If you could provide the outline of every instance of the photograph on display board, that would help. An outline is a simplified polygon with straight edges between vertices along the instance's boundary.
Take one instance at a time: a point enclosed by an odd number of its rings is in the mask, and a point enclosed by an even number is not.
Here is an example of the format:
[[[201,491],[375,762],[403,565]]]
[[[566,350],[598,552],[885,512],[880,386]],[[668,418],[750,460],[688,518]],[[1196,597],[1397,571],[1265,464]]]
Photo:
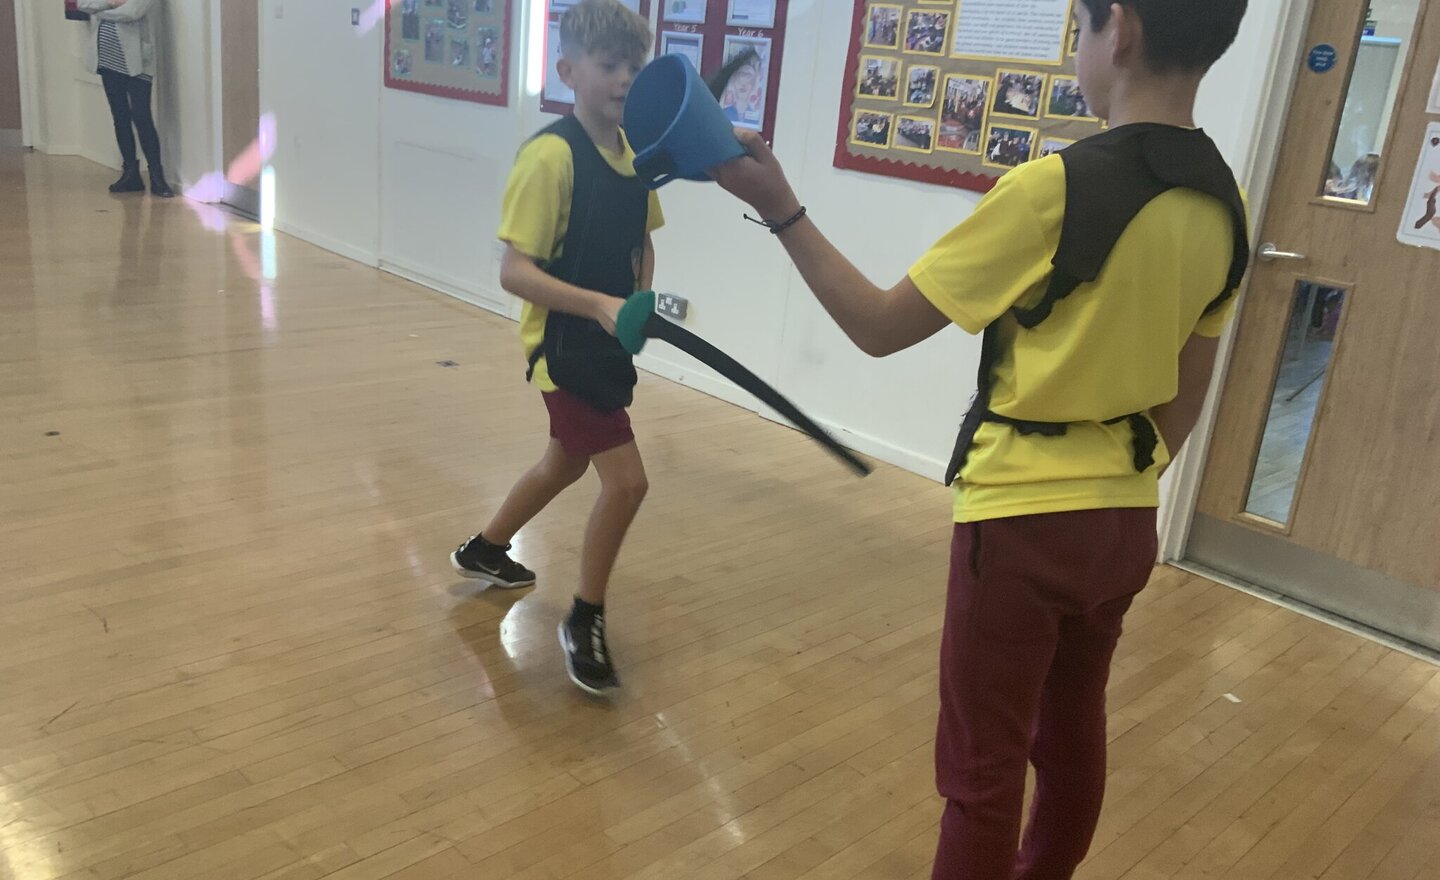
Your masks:
[[[1056,75],[1052,78],[1048,97],[1045,103],[1047,116],[1055,118],[1098,121],[1090,109],[1081,91],[1078,79],[1071,76]]]
[[[899,49],[903,8],[897,5],[876,4],[870,7],[866,31],[865,45],[870,48]]]
[[[662,0],[662,13],[661,20],[665,23],[702,24],[706,22],[707,18],[708,0]]]
[[[768,38],[727,35],[725,39],[722,66],[743,53],[754,49],[755,57],[735,71],[720,98],[720,104],[728,119],[737,126],[759,130],[764,127],[766,120],[772,41]]]
[[[409,76],[413,71],[413,57],[412,50],[408,49],[403,49],[395,51],[393,60],[392,71],[393,75],[397,77]]]
[[[1042,159],[1061,151],[1077,142],[1069,139],[1042,136],[1040,143],[1037,159]]]
[[[940,72],[940,68],[936,66],[916,64],[911,66],[906,79],[907,87],[904,104],[908,107],[930,108],[934,106]]]
[[[997,71],[994,102],[992,108],[993,115],[1036,120],[1041,116],[1042,105],[1045,95],[1046,75],[1032,72],[1007,70]]]
[[[900,116],[897,120],[893,143],[894,149],[923,153],[931,153],[934,148],[936,121],[932,117]]]
[[[948,11],[911,10],[905,22],[905,49],[906,53],[942,56],[946,54],[947,42],[952,14]]]
[[[548,23],[546,42],[546,58],[542,92],[544,100],[566,104],[574,104],[575,95],[572,89],[564,83],[556,69],[561,56],[560,24],[557,20]]]
[[[888,100],[898,99],[901,63],[898,59],[881,56],[861,56],[861,70],[857,85],[857,94],[864,97]]]
[[[993,86],[993,79],[952,75],[947,77],[942,103],[937,145],[938,150],[977,155],[981,154],[983,132],[987,121],[989,101]]]
[[[680,55],[688,59],[698,72],[702,68],[704,38],[703,34],[691,33],[661,32],[660,55]]]
[[[777,0],[728,0],[726,24],[733,27],[770,28],[775,27]]]
[[[402,39],[416,41],[421,39],[421,19],[419,7],[420,0],[402,0]]]
[[[425,43],[424,60],[428,63],[442,63],[445,59],[445,48],[447,31],[444,21],[439,19],[431,19],[427,24],[425,36]]]
[[[497,30],[492,27],[482,27],[477,29],[475,40],[475,62],[477,72],[482,76],[488,78],[495,78],[499,76],[499,61],[498,57],[499,37]]]
[[[852,141],[858,145],[888,149],[891,145],[893,122],[893,114],[862,110],[856,113],[852,131]]]
[[[1037,129],[1012,126],[1005,124],[992,124],[987,138],[984,158],[985,164],[995,167],[1009,169],[1023,164],[1031,159],[1038,137]]]
[[[447,22],[451,28],[463,30],[467,28],[469,23],[470,4],[471,0],[448,0]]]
[[[471,45],[468,38],[451,38],[450,45],[449,63],[453,67],[468,67],[470,63],[470,53]]]

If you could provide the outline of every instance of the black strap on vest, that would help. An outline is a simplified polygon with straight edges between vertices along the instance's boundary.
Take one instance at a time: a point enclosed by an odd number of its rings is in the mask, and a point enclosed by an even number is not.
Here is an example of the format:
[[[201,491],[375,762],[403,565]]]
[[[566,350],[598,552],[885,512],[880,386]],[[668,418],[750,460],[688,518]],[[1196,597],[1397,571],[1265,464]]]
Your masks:
[[[540,267],[553,277],[582,288],[624,299],[635,293],[643,253],[649,206],[649,191],[635,178],[621,175],[607,162],[575,116],[566,116],[539,133],[561,136],[571,148],[573,180],[569,220],[559,256]],[[596,321],[551,310],[547,317],[543,342],[529,356],[528,382],[541,356],[546,358],[549,375],[556,386],[571,392],[603,411],[629,406],[637,379],[631,355]]]
[[[1127,227],[1152,200],[1174,188],[1192,189],[1220,200],[1230,212],[1234,231],[1232,258],[1224,289],[1206,306],[1205,315],[1219,309],[1237,292],[1250,262],[1249,231],[1243,201],[1233,173],[1205,132],[1144,123],[1117,128],[1073,145],[1060,153],[1066,172],[1065,216],[1048,286],[1037,304],[1008,310],[1022,332],[1036,327],[1052,315],[1057,304],[1074,293],[1082,284],[1094,283]],[[1065,436],[1070,423],[1020,420],[1001,416],[990,409],[994,373],[1002,355],[998,327],[1002,316],[984,330],[975,397],[961,427],[945,480],[948,486],[960,475],[981,425],[986,422],[1008,425],[1023,435]],[[1103,421],[1104,425],[1127,422],[1131,429],[1134,466],[1141,473],[1153,466],[1159,442],[1158,432],[1146,413],[1138,412]]]

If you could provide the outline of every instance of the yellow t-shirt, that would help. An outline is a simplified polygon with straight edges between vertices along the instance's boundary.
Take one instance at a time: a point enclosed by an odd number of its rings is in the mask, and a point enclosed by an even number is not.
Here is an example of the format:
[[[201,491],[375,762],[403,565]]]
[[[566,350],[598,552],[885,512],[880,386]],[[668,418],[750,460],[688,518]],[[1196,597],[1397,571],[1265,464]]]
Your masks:
[[[502,205],[502,217],[497,237],[536,261],[550,261],[560,257],[568,227],[574,179],[574,168],[570,146],[564,138],[555,134],[542,134],[529,142],[520,151],[510,175]],[[520,336],[527,359],[542,342],[548,310],[528,302],[523,307],[520,325]],[[623,153],[598,147],[602,156],[616,172],[626,177],[634,177],[634,153],[627,141],[623,143]],[[556,387],[549,375],[545,360],[542,356],[535,365],[532,381],[541,392],[555,391]],[[647,234],[663,226],[664,220],[657,194],[651,191],[649,198]]]
[[[988,422],[981,426],[956,485],[954,513],[956,522],[1088,509],[1158,506],[1158,472],[1171,455],[1162,442],[1156,452],[1157,465],[1140,474],[1134,470],[1131,429],[1125,422],[1105,426],[1104,420],[1144,411],[1172,400],[1178,392],[1178,353],[1192,334],[1218,338],[1234,312],[1235,298],[1209,316],[1202,313],[1224,288],[1232,258],[1232,222],[1228,209],[1217,200],[1193,190],[1173,189],[1150,202],[1124,232],[1095,283],[1082,285],[1035,328],[1025,331],[1007,311],[1014,305],[1033,306],[1047,287],[1065,213],[1065,165],[1058,154],[1021,166],[1005,176],[969,218],[941,239],[911,270],[910,277],[924,296],[949,318],[970,333],[978,333],[998,318],[1003,354],[994,372],[991,410],[1022,421],[1074,422],[1063,437],[1023,436],[1011,426]]]

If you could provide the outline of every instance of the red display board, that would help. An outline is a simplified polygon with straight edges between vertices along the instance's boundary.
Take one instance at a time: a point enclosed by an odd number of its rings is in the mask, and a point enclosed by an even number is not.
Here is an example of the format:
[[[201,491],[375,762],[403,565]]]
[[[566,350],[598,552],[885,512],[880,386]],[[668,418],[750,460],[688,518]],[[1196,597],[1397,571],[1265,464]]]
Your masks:
[[[491,105],[508,106],[512,49],[514,0],[390,0],[385,11],[385,85],[390,88]]]
[[[1010,5],[964,0],[855,0],[851,40],[844,75],[834,165],[840,168],[986,192],[1011,168],[1049,155],[1102,130],[1103,122],[1090,113],[1075,76],[1076,33],[1072,17],[1072,0],[1016,0]]]
[[[789,0],[664,0],[657,23],[657,54],[683,54],[695,64],[704,77],[709,78],[734,56],[747,49],[755,49],[759,56],[757,63],[737,72],[721,99],[721,104],[736,125],[760,131],[767,141],[773,142],[784,52]]]

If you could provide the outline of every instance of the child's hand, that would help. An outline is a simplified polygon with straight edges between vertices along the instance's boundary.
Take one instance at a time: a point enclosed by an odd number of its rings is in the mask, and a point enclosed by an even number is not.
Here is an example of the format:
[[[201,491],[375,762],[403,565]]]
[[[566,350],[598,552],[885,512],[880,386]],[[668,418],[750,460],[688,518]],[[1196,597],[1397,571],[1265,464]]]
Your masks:
[[[618,317],[621,309],[625,305],[625,300],[598,293],[591,318],[599,323],[611,335],[615,337]]]
[[[800,210],[800,206],[777,159],[759,133],[746,129],[737,129],[734,133],[749,154],[712,169],[708,172],[722,187],[754,208],[763,220],[778,222],[788,219]]]

